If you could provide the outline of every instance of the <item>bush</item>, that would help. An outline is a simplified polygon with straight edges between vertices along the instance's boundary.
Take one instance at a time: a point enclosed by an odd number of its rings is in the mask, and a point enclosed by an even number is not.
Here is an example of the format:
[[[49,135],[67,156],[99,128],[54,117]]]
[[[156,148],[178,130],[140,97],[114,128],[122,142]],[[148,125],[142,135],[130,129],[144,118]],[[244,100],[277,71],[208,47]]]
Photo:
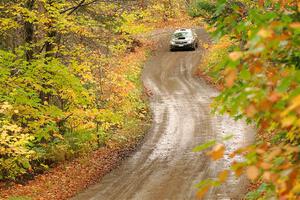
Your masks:
[[[202,17],[207,18],[211,17],[214,13],[216,9],[216,4],[211,1],[202,0],[198,0],[191,4],[188,8],[188,14],[193,17]]]
[[[31,142],[34,138],[28,134],[21,134],[21,128],[15,124],[10,123],[13,113],[17,112],[17,110],[13,110],[13,107],[6,102],[0,106],[0,165],[0,179],[6,178],[11,179],[15,179],[17,175],[21,174],[25,174],[31,167],[30,162],[35,156],[35,152],[31,150],[29,146]]]
[[[212,104],[216,111],[222,114],[229,114],[236,119],[244,118],[249,122],[256,123],[259,131],[258,138],[259,142],[251,146],[239,149],[231,154],[233,160],[231,168],[238,177],[244,172],[250,180],[260,186],[257,190],[249,193],[246,198],[253,199],[298,199],[300,189],[300,162],[299,157],[300,145],[300,93],[299,48],[300,42],[299,5],[294,1],[279,2],[269,1],[250,2],[244,1],[225,2],[220,0],[213,24],[214,36],[220,37],[225,36],[230,37],[232,43],[227,56],[217,59],[219,63],[212,61],[208,63],[215,66],[207,69],[209,74],[213,74],[216,81],[221,81],[225,88]],[[201,188],[199,193],[204,194],[208,187],[215,186],[211,184]],[[245,161],[233,161],[238,156],[244,156]],[[213,148],[212,153],[216,152],[219,148]],[[222,152],[225,147],[221,145]],[[229,173],[225,170],[222,174]]]

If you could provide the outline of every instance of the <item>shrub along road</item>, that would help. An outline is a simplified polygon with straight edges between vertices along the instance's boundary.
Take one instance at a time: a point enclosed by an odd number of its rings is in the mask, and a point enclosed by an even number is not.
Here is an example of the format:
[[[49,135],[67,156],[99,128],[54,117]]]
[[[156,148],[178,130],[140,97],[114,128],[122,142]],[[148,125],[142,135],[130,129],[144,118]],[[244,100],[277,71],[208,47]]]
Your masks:
[[[152,129],[146,138],[144,143],[137,152],[128,159],[118,168],[103,178],[101,182],[78,195],[74,200],[98,199],[108,200],[127,199],[137,199],[149,200],[160,199],[164,200],[170,199],[175,200],[194,199],[197,191],[196,185],[199,181],[216,176],[221,171],[230,165],[230,160],[228,152],[253,142],[255,135],[255,130],[247,125],[242,121],[236,122],[225,116],[213,116],[209,106],[213,97],[219,93],[203,81],[193,76],[205,50],[201,47],[196,51],[169,52],[168,48],[170,33],[160,35],[158,51],[148,60],[143,73],[143,82],[152,95],[150,100],[154,118]],[[231,174],[226,184],[215,188],[206,195],[206,199],[241,199],[245,193],[247,181],[243,178],[237,179]],[[230,134],[234,134],[234,138],[226,142],[227,148],[224,159],[212,163],[203,153],[195,153],[191,150],[198,145],[214,139],[219,140]],[[197,32],[202,43],[208,41],[208,35],[202,29]]]

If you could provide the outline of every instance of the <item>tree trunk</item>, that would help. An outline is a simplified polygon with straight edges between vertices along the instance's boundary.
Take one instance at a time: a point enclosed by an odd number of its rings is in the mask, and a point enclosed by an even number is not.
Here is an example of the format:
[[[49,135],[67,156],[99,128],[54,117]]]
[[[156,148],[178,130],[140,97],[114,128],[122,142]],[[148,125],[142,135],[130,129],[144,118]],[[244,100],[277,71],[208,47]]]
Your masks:
[[[25,52],[27,61],[29,61],[33,59],[33,51],[31,45],[33,41],[34,33],[34,26],[32,22],[25,21],[27,22],[24,23],[25,35],[25,41],[28,46],[29,44],[29,49],[25,50],[27,51]],[[30,10],[33,10],[34,6],[35,0],[27,0],[25,4],[25,7]]]

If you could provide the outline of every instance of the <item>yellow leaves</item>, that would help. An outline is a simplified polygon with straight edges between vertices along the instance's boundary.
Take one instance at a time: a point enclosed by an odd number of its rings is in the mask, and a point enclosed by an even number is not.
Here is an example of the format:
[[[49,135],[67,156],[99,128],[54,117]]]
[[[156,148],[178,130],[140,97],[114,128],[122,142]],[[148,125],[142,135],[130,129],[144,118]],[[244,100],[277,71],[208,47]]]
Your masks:
[[[267,29],[263,28],[259,30],[258,35],[265,39],[268,38],[272,37],[272,36],[274,33],[274,31],[270,29]]]
[[[298,122],[298,117],[292,113],[292,111],[296,111],[296,113],[298,113],[300,106],[300,95],[298,95],[290,100],[289,106],[280,114],[281,120],[281,124],[283,128],[287,128],[295,125],[296,126],[300,127],[299,120]]]
[[[295,97],[291,100],[290,105],[288,108],[289,111],[293,110],[294,109],[295,109],[300,106],[300,95],[299,95]]]
[[[1,105],[0,106],[1,110],[8,110],[12,109],[12,106],[7,102],[5,102]]]
[[[212,150],[207,153],[207,155],[211,157],[212,160],[217,160],[221,159],[224,155],[225,150],[225,146],[222,144],[217,144]]]
[[[16,133],[21,131],[21,128],[14,124],[7,124],[9,125],[4,125],[0,128],[0,132],[4,131],[8,131]]]
[[[299,194],[300,192],[300,184],[299,183],[293,187],[292,192],[296,194]]]
[[[290,116],[285,117],[281,120],[281,124],[283,128],[287,128],[291,126],[296,122],[297,118],[297,117],[292,115]]]
[[[209,69],[210,67],[218,64],[222,58],[227,56],[227,50],[230,45],[232,45],[232,41],[230,40],[229,36],[225,36],[221,38],[218,43],[210,45],[205,43],[202,44],[203,48],[207,49],[207,56],[204,56],[203,60],[202,60],[200,68],[202,68],[205,70]]]
[[[53,134],[53,136],[62,140],[64,140],[64,137],[60,134],[56,132]]]
[[[259,175],[259,169],[255,166],[249,166],[248,168],[247,166],[246,173],[246,174],[249,179],[253,181],[257,179]]]
[[[203,48],[208,49],[209,48],[209,44],[205,43],[203,44]]]

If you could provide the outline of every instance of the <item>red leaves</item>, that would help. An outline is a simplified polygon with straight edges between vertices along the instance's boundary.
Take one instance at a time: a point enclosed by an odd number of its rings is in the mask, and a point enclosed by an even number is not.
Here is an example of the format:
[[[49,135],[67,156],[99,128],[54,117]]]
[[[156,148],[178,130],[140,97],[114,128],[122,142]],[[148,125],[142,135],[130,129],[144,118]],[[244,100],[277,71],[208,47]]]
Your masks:
[[[258,0],[258,3],[260,7],[263,7],[264,5],[264,0]]]

